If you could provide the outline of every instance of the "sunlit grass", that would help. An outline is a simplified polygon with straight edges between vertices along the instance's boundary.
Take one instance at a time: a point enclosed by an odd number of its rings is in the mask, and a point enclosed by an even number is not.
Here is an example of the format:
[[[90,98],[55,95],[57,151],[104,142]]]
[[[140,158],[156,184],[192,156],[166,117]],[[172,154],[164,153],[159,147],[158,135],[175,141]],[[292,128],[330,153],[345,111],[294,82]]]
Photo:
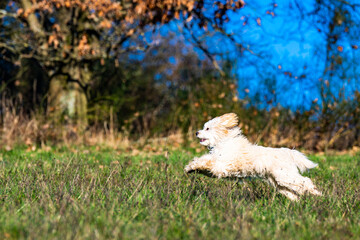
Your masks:
[[[141,157],[128,157],[115,152],[103,152],[88,150],[83,153],[74,153],[61,149],[51,152],[28,152],[18,149],[0,153],[0,238],[63,239],[95,239],[114,238],[137,239],[179,238],[228,239],[242,238],[281,239],[353,239],[360,238],[360,157],[341,156],[335,157],[310,157],[321,166],[307,173],[324,193],[323,197],[304,196],[299,202],[292,202],[277,193],[266,184],[257,179],[241,181],[215,179],[199,175],[186,176],[183,172],[183,166],[194,156],[186,151],[171,152],[168,158],[163,156]]]

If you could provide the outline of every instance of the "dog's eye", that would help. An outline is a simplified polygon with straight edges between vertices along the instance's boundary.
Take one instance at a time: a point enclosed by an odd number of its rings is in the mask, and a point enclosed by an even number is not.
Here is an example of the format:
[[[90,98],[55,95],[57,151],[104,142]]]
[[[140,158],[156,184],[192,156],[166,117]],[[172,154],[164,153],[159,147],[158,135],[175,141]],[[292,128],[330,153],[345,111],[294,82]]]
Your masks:
[[[209,130],[209,128],[206,128],[206,130]]]

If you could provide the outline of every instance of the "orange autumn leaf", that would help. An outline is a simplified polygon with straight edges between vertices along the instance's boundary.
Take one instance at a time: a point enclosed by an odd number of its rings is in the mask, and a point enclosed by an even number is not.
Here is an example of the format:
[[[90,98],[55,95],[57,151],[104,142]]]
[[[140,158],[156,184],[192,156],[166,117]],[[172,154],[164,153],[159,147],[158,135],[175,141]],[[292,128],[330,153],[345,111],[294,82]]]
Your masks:
[[[174,17],[179,20],[180,18],[179,12],[177,11],[176,10]]]
[[[103,19],[105,20],[101,21],[100,26],[102,28],[111,28],[111,22],[109,20]]]
[[[261,26],[261,19],[259,18],[257,18],[256,21],[259,26]]]
[[[70,8],[71,4],[70,5],[70,1],[65,1],[65,6],[68,8]]]
[[[16,13],[18,16],[22,14],[23,14],[24,10],[21,8],[19,8]]]

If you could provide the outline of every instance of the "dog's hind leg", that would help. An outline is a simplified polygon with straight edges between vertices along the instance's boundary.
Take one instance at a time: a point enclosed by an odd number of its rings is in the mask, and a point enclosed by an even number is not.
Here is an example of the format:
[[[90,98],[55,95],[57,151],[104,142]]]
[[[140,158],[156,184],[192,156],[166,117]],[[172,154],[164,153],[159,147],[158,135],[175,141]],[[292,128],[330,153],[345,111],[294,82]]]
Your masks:
[[[284,189],[278,189],[278,192],[282,194],[288,198],[293,201],[295,201],[299,200],[298,194],[297,196],[296,194],[292,192],[287,189],[283,188]]]
[[[318,191],[316,187],[313,183],[310,178],[306,177],[294,172],[288,173],[284,171],[277,171],[273,173],[274,180],[278,186],[283,187],[295,192],[300,195],[302,195],[307,192],[308,192],[315,195],[322,195],[320,191]]]
[[[282,194],[289,199],[293,201],[297,201],[299,199],[298,195],[283,186],[280,186],[273,177],[269,176],[267,178],[267,182],[275,188],[276,188],[277,191]]]
[[[322,196],[320,195],[322,195],[321,191],[317,190],[316,186],[313,183],[310,178],[306,177],[304,177],[300,175],[302,178],[303,185],[305,190],[306,191],[314,195]]]

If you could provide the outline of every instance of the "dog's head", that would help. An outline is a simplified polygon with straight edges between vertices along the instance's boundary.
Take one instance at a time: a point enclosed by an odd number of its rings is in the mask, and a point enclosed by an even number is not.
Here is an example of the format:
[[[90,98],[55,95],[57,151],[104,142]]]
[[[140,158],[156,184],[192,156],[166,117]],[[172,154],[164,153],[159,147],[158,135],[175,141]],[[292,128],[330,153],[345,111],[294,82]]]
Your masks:
[[[236,134],[240,133],[238,126],[238,116],[234,113],[229,113],[215,118],[205,123],[203,129],[196,132],[196,136],[200,139],[200,144],[210,147],[214,147],[225,138],[229,137],[233,137],[236,129]]]

